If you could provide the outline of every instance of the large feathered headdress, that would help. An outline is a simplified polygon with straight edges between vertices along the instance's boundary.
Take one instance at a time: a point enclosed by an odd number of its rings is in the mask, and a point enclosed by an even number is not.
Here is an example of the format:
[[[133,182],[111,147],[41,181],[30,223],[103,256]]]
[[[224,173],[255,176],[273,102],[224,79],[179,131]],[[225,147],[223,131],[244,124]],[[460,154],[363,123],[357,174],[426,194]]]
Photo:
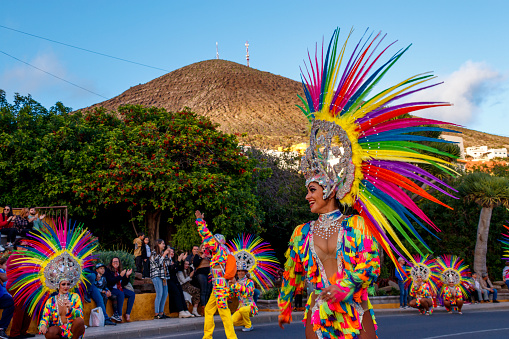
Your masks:
[[[65,280],[70,282],[72,290],[77,288],[80,295],[85,291],[84,284],[86,280],[83,270],[88,267],[92,267],[95,259],[92,254],[98,244],[97,239],[81,224],[68,225],[64,222],[58,221],[54,227],[46,223],[39,231],[29,233],[19,249],[11,254],[12,258],[8,261],[8,288],[16,291],[13,295],[16,305],[25,307],[30,315],[38,315],[52,292],[57,290],[61,281]]]
[[[265,290],[274,286],[273,281],[277,274],[279,267],[279,263],[275,255],[275,252],[270,248],[270,244],[264,241],[261,237],[250,234],[242,234],[228,244],[228,246],[232,254],[236,258],[237,264],[237,268],[240,270],[245,270],[249,272],[252,280],[263,290]]]
[[[499,239],[499,241],[503,243],[506,246],[503,246],[504,252],[502,259],[507,260],[509,260],[509,234],[502,233],[502,239]],[[506,229],[508,232],[509,230],[509,226],[503,225]]]
[[[433,294],[436,295],[439,287],[441,284],[441,280],[439,268],[436,262],[436,260],[427,255],[423,257],[419,255],[415,255],[413,258],[415,263],[411,266],[405,266],[406,271],[408,276],[405,282],[405,286],[408,287],[416,281],[419,276],[424,281],[428,283]]]
[[[411,259],[410,252],[404,247],[397,234],[401,234],[419,254],[423,254],[412,238],[417,239],[431,252],[412,224],[411,220],[428,231],[427,225],[439,230],[412,200],[405,191],[415,194],[450,208],[426,192],[421,186],[428,186],[450,196],[441,186],[451,188],[442,181],[417,165],[431,165],[450,174],[449,163],[435,155],[444,155],[455,158],[421,142],[450,142],[445,140],[422,136],[423,132],[443,131],[456,132],[431,125],[449,123],[440,121],[408,116],[408,114],[424,109],[451,105],[443,102],[419,102],[395,103],[414,93],[436,85],[422,85],[435,77],[429,74],[422,74],[411,77],[384,90],[372,93],[375,86],[409,47],[399,51],[385,61],[381,61],[391,44],[377,52],[385,37],[380,34],[359,41],[349,58],[346,54],[347,43],[351,33],[342,47],[338,49],[339,29],[336,29],[325,52],[322,44],[321,56],[317,50],[314,60],[309,55],[309,66],[302,74],[305,99],[301,97],[303,105],[301,109],[311,124],[310,144],[302,160],[301,169],[306,178],[306,185],[317,181],[324,189],[324,199],[334,194],[341,204],[354,207],[364,218],[369,229],[396,264],[396,258],[391,249],[401,256],[392,241]]]
[[[470,273],[467,265],[458,256],[452,255],[442,255],[436,259],[436,263],[440,272],[440,276],[442,284],[442,288],[446,286],[451,282],[453,282],[455,286],[459,286],[464,294],[466,295],[470,292],[464,287],[464,284],[468,278]]]

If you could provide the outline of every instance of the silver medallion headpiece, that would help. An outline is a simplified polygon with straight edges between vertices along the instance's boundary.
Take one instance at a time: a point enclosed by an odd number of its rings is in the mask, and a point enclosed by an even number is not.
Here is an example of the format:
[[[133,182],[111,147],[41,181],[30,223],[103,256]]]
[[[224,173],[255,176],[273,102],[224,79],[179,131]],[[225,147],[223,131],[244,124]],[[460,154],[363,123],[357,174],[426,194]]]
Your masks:
[[[241,270],[250,271],[252,270],[256,263],[255,257],[252,254],[245,250],[240,250],[234,254],[236,261],[237,266],[237,270]]]
[[[323,198],[327,199],[334,191],[336,199],[340,200],[346,196],[350,191],[355,177],[355,167],[352,161],[352,146],[346,132],[336,123],[323,120],[314,120],[311,128],[310,145],[306,150],[301,162],[301,169],[306,179],[306,187],[312,182],[316,182],[323,187]]]
[[[67,252],[62,253],[54,258],[48,263],[44,269],[44,273],[45,281],[47,287],[52,290],[58,290],[61,281],[70,281],[70,289],[74,288],[81,278],[82,270],[81,266],[76,259]]]
[[[416,263],[411,269],[410,273],[413,281],[416,281],[420,275],[423,281],[427,281],[429,279],[430,275],[430,269],[425,265],[421,263]]]
[[[442,282],[445,284],[454,283],[454,285],[456,285],[460,284],[461,281],[461,277],[459,273],[454,269],[447,269],[442,273],[441,278]]]

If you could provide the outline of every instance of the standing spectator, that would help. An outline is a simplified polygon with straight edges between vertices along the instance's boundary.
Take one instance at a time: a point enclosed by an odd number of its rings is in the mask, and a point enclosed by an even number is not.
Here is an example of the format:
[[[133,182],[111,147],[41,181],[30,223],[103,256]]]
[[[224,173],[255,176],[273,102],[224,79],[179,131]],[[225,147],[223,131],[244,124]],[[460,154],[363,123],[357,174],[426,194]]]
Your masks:
[[[487,272],[482,274],[482,280],[480,281],[481,285],[482,288],[488,291],[488,297],[489,298],[489,295],[493,294],[493,303],[499,303],[499,301],[497,299],[497,289],[495,288],[494,287],[490,280]],[[488,298],[488,302],[489,302],[489,300]]]
[[[509,289],[509,260],[507,260],[505,264],[506,266],[504,267],[502,276],[503,278],[503,282],[504,280],[506,284]]]
[[[129,282],[129,278],[132,273],[132,269],[127,270],[123,269],[122,265],[118,257],[113,257],[110,263],[106,269],[104,275],[106,278],[108,288],[111,292],[111,293],[117,297],[117,308],[115,314],[110,318],[116,321],[122,322],[122,315],[124,298],[128,298],[125,318],[126,322],[130,322],[130,315],[135,299],[135,293],[125,287]]]
[[[408,308],[407,304],[408,298],[408,290],[409,289],[405,288],[405,283],[406,277],[403,272],[400,272],[396,267],[396,277],[398,281],[398,284],[400,292],[400,307],[398,308],[403,309]],[[398,261],[403,270],[404,270],[405,261],[402,257],[398,257]]]
[[[149,238],[145,237],[143,241],[142,251],[143,265],[143,275],[142,273],[143,278],[150,278],[150,263],[151,251],[149,243],[150,243]]]
[[[194,271],[187,260],[184,263],[183,270],[177,272],[177,276],[180,283],[183,291],[188,293],[191,297],[191,302],[193,306],[193,311],[191,312],[194,316],[199,317],[201,316],[197,310],[198,305],[200,301],[200,289],[190,284],[194,274]]]
[[[0,309],[4,309],[0,321],[0,339],[7,339],[9,338],[5,332],[11,321],[15,307],[14,306],[14,301],[11,295],[7,291],[5,286],[6,286],[7,277],[6,272],[6,268],[7,258],[1,258],[0,261]]]
[[[165,245],[164,240],[158,238],[150,257],[150,275],[156,292],[155,305],[155,314],[154,319],[164,319],[169,317],[164,312],[165,303],[168,295],[167,280],[169,277],[168,269],[170,262],[168,257],[170,250],[168,247],[165,251]]]
[[[188,311],[183,292],[183,291],[177,277],[177,272],[183,270],[183,260],[187,254],[181,253],[175,262],[174,255],[174,249],[170,248],[169,257],[170,258],[169,273],[170,278],[168,280],[167,278],[168,294],[170,297],[170,306],[172,298],[179,313],[179,318],[184,318],[195,317]]]
[[[14,238],[15,240],[16,229],[14,226],[15,217],[12,210],[11,206],[7,205],[6,205],[0,217],[0,233],[5,234],[7,237],[7,246],[12,246],[12,241],[9,245],[9,239],[12,239],[12,234],[14,234]],[[4,248],[0,246],[0,251],[4,251]]]
[[[138,237],[133,240],[134,248],[135,263],[136,267],[136,272],[142,273],[143,271],[143,261],[142,252],[144,236],[145,236],[144,233],[138,233]]]
[[[195,283],[193,285],[200,289],[200,301],[202,306],[207,305],[208,300],[210,296],[212,289],[212,285],[208,278],[210,271],[210,253],[204,249],[203,244],[199,248],[199,253],[196,257],[195,255],[193,265],[195,271],[194,276]]]
[[[40,216],[39,215],[36,211],[36,208],[34,207],[30,207],[29,210],[28,220],[32,225],[32,226],[28,228],[38,231],[41,229],[42,225],[42,221],[46,216],[45,214]]]
[[[199,254],[199,246],[195,245],[192,249],[192,253],[188,255],[185,259],[185,261],[188,261],[191,267],[194,269],[193,264],[195,256],[198,256]]]
[[[117,308],[117,298],[111,292],[107,287],[107,283],[106,279],[104,275],[106,268],[104,264],[98,263],[95,267],[96,274],[93,281],[93,285],[97,291],[96,293],[92,293],[92,297],[96,303],[98,307],[102,308],[105,319],[104,325],[116,325],[116,323],[112,322],[106,312],[106,306],[108,299],[112,301],[112,306],[115,311]],[[96,299],[101,299],[102,302],[99,304]]]
[[[483,289],[481,284],[480,281],[478,273],[474,272],[472,275],[474,289],[476,290],[478,297],[479,302],[489,302],[488,293],[489,292],[485,289]]]

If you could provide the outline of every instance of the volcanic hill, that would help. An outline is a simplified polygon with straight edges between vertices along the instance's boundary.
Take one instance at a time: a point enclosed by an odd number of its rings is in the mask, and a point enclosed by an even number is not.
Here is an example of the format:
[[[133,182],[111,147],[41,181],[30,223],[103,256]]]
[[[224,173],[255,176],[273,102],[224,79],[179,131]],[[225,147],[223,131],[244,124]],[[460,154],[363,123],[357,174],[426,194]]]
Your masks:
[[[213,122],[220,124],[221,131],[248,135],[238,138],[243,142],[266,148],[273,148],[308,141],[308,121],[296,105],[302,105],[297,95],[303,96],[302,86],[299,82],[277,75],[255,69],[230,61],[213,59],[192,64],[173,71],[146,83],[132,87],[116,97],[96,104],[83,110],[99,106],[114,110],[123,104],[137,104],[161,107],[171,111],[177,111],[187,106],[200,115],[208,116]],[[453,127],[463,133],[465,147],[483,145],[491,147],[509,147],[509,138]]]

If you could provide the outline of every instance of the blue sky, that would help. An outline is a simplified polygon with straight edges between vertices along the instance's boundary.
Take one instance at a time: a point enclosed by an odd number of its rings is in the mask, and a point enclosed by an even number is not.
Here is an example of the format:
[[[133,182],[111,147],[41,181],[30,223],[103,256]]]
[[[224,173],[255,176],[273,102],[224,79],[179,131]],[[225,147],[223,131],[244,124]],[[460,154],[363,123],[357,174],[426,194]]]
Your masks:
[[[393,52],[412,43],[411,48],[386,77],[385,83],[389,84],[420,72],[433,71],[444,84],[424,94],[426,99],[453,102],[454,108],[430,111],[427,116],[460,124],[468,128],[509,137],[509,47],[507,43],[509,1],[472,1],[468,0],[426,1],[191,1],[21,1],[3,1],[0,13],[0,25],[102,53],[172,71],[199,61],[215,58],[215,43],[219,43],[219,58],[245,64],[245,41],[249,41],[251,67],[297,80],[308,48],[313,49],[316,42],[327,41],[336,27],[341,27],[344,38],[351,27],[355,28],[354,40],[358,40],[366,28],[387,33],[386,42],[398,40]],[[25,35],[0,27],[0,50],[107,98],[115,97],[132,86],[147,82],[168,72],[131,64],[82,51]],[[104,98],[70,85],[0,53],[0,89],[6,90],[9,102],[15,93],[28,94],[48,108],[59,100],[76,110],[104,100]]]

